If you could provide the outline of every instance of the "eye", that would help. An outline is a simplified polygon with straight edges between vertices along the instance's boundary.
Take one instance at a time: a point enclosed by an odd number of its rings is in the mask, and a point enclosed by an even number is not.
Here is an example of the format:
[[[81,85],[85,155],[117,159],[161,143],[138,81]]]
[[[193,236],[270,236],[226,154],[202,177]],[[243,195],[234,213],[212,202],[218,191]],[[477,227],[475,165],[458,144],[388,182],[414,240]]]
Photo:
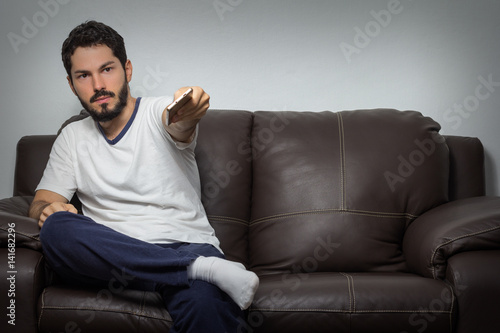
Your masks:
[[[108,73],[109,72],[112,70],[112,67],[107,67],[103,69],[103,71]]]
[[[83,79],[87,77],[89,75],[87,74],[80,74],[80,75],[76,77],[79,79]]]

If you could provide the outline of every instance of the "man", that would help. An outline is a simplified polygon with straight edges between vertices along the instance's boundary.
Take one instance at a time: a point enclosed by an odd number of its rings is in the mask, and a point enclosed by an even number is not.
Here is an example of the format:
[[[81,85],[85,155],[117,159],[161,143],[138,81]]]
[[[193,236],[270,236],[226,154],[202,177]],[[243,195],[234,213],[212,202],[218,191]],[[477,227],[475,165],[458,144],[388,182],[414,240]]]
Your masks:
[[[132,98],[128,84],[132,77],[132,64],[127,58],[123,39],[115,30],[101,23],[89,21],[74,28],[63,44],[62,57],[69,85],[91,117],[72,123],[64,128],[54,144],[49,160],[30,209],[30,216],[39,220],[41,242],[48,263],[63,278],[81,283],[106,286],[113,277],[112,273],[118,271],[133,277],[132,288],[160,292],[175,323],[170,332],[235,332],[243,309],[250,305],[259,282],[257,276],[242,265],[225,259],[213,230],[209,223],[200,200],[200,183],[194,155],[199,120],[204,116],[209,106],[209,97],[200,87],[193,87],[192,99],[180,109],[170,124],[167,124],[168,113],[165,109],[170,102],[168,98]],[[74,206],[68,203],[75,192],[82,203],[83,215],[78,215]],[[179,97],[188,88],[181,88],[174,94]]]

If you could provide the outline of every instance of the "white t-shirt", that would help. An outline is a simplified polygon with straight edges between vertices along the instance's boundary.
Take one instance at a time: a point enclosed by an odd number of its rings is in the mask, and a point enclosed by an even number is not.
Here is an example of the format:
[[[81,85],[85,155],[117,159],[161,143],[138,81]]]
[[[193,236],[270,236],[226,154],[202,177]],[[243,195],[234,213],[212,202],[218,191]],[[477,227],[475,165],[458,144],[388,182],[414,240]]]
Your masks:
[[[126,235],[151,243],[169,243],[180,242],[212,244],[220,250],[219,242],[207,218],[201,202],[201,187],[194,152],[197,137],[189,144],[175,142],[162,126],[162,112],[172,100],[164,97],[154,98],[137,98],[133,116],[118,137],[111,141],[106,138],[99,125],[90,117],[70,124],[64,128],[54,143],[46,169],[37,188],[55,192],[70,200],[75,192],[82,203],[83,214],[98,222]]]

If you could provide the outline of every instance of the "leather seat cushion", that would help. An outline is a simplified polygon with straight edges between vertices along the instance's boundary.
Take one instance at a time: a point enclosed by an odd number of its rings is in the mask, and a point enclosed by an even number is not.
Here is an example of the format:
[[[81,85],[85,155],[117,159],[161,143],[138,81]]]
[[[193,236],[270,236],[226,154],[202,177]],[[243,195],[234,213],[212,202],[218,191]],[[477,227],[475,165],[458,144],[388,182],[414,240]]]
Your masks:
[[[449,286],[440,281],[404,273],[324,273],[296,274],[291,273],[261,276],[261,283],[250,311],[248,325],[257,332],[331,332],[332,327],[336,328],[335,332],[372,332],[375,326],[378,332],[415,332],[425,329],[425,332],[450,332],[456,310],[456,301]]]
[[[167,331],[172,324],[172,320],[164,305],[161,296],[157,293],[109,287],[104,289],[66,286],[60,285],[46,288],[39,299],[38,307],[39,319],[39,327],[42,332],[64,332],[69,331],[74,332],[78,331],[95,333],[102,332],[158,332]]]

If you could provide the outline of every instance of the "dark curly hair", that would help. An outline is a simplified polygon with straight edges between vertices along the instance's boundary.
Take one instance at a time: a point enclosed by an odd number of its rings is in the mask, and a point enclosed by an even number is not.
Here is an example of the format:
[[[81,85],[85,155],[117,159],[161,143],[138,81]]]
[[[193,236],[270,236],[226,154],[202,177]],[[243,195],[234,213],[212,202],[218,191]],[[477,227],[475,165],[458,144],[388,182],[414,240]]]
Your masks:
[[[121,35],[117,33],[114,29],[102,23],[91,20],[83,23],[73,29],[70,33],[68,37],[64,42],[62,46],[62,60],[66,71],[71,80],[71,57],[78,47],[89,47],[99,45],[107,45],[112,51],[114,56],[118,58],[124,69],[127,59],[126,51],[124,41]]]

